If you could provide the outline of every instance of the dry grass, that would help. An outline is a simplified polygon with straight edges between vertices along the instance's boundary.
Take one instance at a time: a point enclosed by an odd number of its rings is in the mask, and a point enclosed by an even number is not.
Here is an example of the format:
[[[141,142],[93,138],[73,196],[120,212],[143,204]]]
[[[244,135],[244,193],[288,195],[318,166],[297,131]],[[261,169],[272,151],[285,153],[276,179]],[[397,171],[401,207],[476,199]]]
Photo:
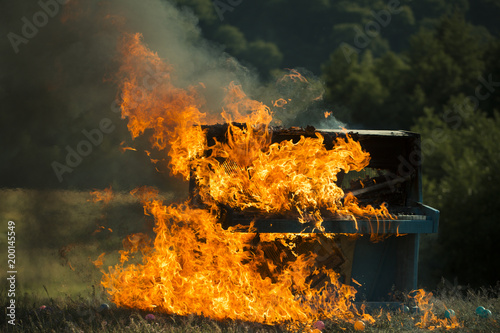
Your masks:
[[[89,201],[91,197],[88,192],[64,191],[1,190],[0,195],[0,221],[16,221],[16,263],[17,267],[16,314],[17,326],[13,327],[7,324],[6,307],[0,321],[0,331],[27,332],[281,332],[286,330],[285,325],[267,326],[253,323],[230,321],[217,321],[193,315],[184,317],[168,314],[155,314],[156,320],[145,320],[145,312],[132,309],[119,309],[112,306],[108,311],[99,311],[100,304],[108,301],[99,286],[100,272],[92,263],[103,251],[109,253],[121,249],[123,237],[134,232],[150,232],[152,221],[145,217],[139,203],[126,193],[119,193],[109,205],[96,204]],[[463,326],[458,332],[500,332],[499,318],[500,304],[500,286],[475,291],[444,283],[434,295],[434,313],[442,319],[447,308],[453,309]],[[375,325],[366,326],[365,332],[422,332],[415,325],[420,319],[420,314],[385,310],[378,315]],[[352,324],[325,317],[326,328],[322,332],[355,332]],[[488,319],[480,318],[475,313],[475,308],[480,305],[490,309],[494,315]],[[1,250],[6,252],[6,222],[0,233]],[[0,293],[2,305],[7,304],[6,289],[3,284]],[[112,264],[116,258],[108,255],[104,266]],[[43,311],[39,308],[43,305],[48,306]]]
[[[106,300],[103,294],[95,292],[87,297],[59,298],[50,299],[31,296],[24,296],[18,300],[17,317],[17,326],[8,328],[6,323],[0,326],[0,331],[25,332],[208,332],[284,332],[288,331],[285,325],[270,326],[253,323],[234,321],[217,321],[193,315],[187,316],[179,316],[167,314],[155,313],[155,320],[146,320],[146,312],[130,309],[120,309],[111,305],[109,310],[100,311],[99,306]],[[458,288],[442,288],[434,298],[434,313],[444,319],[444,309],[449,308],[455,310],[458,319],[464,326],[453,332],[500,332],[498,311],[500,306],[500,287],[475,291]],[[426,330],[414,326],[420,319],[421,314],[414,314],[397,311],[384,310],[376,313],[378,317],[375,324],[366,327],[365,332],[422,332]],[[326,327],[322,332],[355,332],[352,324],[330,318],[325,318]],[[493,317],[485,319],[475,315],[475,309],[479,304],[493,311]],[[41,310],[40,305],[46,305],[45,309]]]

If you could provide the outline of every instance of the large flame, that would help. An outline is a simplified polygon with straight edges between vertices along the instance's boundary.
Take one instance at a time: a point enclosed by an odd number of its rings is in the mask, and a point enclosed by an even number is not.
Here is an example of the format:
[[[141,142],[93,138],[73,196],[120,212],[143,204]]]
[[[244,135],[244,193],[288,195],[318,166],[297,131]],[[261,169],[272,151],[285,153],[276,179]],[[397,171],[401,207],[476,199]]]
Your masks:
[[[170,164],[173,174],[181,173],[187,180],[190,172],[190,160],[203,154],[205,147],[205,137],[200,127],[201,122],[207,116],[199,110],[203,102],[198,90],[203,87],[189,87],[185,89],[178,88],[173,85],[171,76],[172,68],[161,60],[157,54],[152,52],[142,44],[140,34],[125,35],[122,45],[123,62],[119,72],[122,86],[122,117],[128,117],[128,129],[134,139],[149,129],[153,131],[150,137],[152,147],[161,150],[169,147]]]
[[[320,318],[339,318],[353,322],[357,317],[372,323],[374,318],[357,310],[352,303],[356,291],[353,287],[339,282],[339,273],[315,267],[315,254],[300,255],[280,269],[265,256],[260,245],[250,246],[255,235],[222,229],[216,218],[219,204],[242,210],[253,209],[265,212],[278,212],[295,216],[300,220],[314,219],[319,230],[325,212],[331,215],[380,217],[389,216],[387,208],[361,207],[352,195],[346,195],[336,183],[339,171],[363,170],[370,162],[370,156],[350,137],[338,138],[332,150],[325,149],[322,135],[300,138],[299,142],[285,141],[271,144],[272,114],[267,106],[248,97],[239,85],[232,83],[227,87],[220,116],[212,117],[203,112],[203,84],[181,88],[174,84],[173,69],[142,43],[140,34],[125,36],[122,45],[123,62],[120,71],[122,116],[128,118],[128,126],[133,138],[146,133],[157,150],[168,151],[168,163],[173,173],[197,182],[201,199],[208,209],[193,208],[188,204],[165,206],[151,188],[134,192],[143,200],[146,213],[155,216],[154,242],[142,233],[125,239],[120,263],[105,274],[102,282],[117,305],[145,309],[154,309],[182,315],[196,313],[217,319],[230,318],[266,323],[308,323]],[[229,124],[225,142],[216,141],[210,147],[201,124],[212,124],[221,121]],[[312,289],[310,275],[326,274],[328,282]],[[260,275],[258,268],[266,264],[272,277]],[[137,252],[142,253],[142,263],[130,263]],[[276,240],[286,235],[273,235]]]
[[[368,314],[358,313],[351,303],[355,294],[355,288],[338,283],[338,275],[332,271],[326,271],[332,283],[312,290],[306,281],[314,265],[314,256],[299,256],[294,263],[271,278],[263,278],[257,271],[264,260],[262,251],[251,252],[244,249],[254,235],[222,229],[211,212],[186,205],[166,206],[155,198],[155,190],[142,188],[138,193],[142,198],[147,212],[155,217],[155,227],[156,239],[152,242],[142,234],[126,240],[126,250],[122,251],[122,264],[138,251],[142,252],[143,262],[139,264],[119,265],[113,268],[104,276],[103,285],[107,287],[114,303],[120,306],[162,311],[184,315],[194,313],[217,319],[230,318],[265,323],[277,323],[299,321],[306,323],[319,318],[342,318],[348,321],[360,316],[369,322],[373,320]]]

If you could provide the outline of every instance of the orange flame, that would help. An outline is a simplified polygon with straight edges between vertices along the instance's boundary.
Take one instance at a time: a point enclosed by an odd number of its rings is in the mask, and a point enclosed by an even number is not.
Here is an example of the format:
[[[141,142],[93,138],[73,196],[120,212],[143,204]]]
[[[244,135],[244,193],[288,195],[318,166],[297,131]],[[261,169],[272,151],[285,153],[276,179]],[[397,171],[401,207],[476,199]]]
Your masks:
[[[101,232],[105,230],[108,230],[109,232],[113,232],[111,228],[107,228],[104,226],[98,226],[97,229],[92,232],[92,235],[96,235],[96,234]]]
[[[202,102],[195,88],[181,89],[174,86],[171,77],[172,68],[163,62],[159,57],[144,46],[141,41],[141,34],[125,35],[122,45],[123,61],[120,71],[124,76],[122,83],[122,118],[128,117],[128,128],[134,139],[143,133],[148,128],[153,130],[150,140],[153,147],[162,150],[170,146],[169,156],[176,156],[170,162],[170,166],[174,174],[180,173],[189,180],[190,166],[190,160],[202,154],[205,147],[205,137],[199,125],[206,116],[198,110]],[[150,72],[154,69],[154,73]]]
[[[112,187],[110,186],[111,187],[105,189],[101,191],[97,190],[90,192],[92,199],[93,202],[101,202],[105,205],[106,205],[113,199],[114,195],[112,191]]]
[[[288,103],[287,100],[283,99],[284,98],[280,98],[278,99],[272,103],[274,107],[278,107],[282,108],[283,107]]]
[[[333,213],[345,216],[389,216],[386,208],[360,207],[352,195],[347,195],[343,204],[344,192],[336,183],[338,171],[360,171],[369,164],[369,154],[363,151],[359,143],[353,140],[347,134],[347,139],[338,138],[335,147],[328,151],[323,144],[323,137],[318,133],[315,138],[302,138],[296,143],[289,141],[267,145],[267,149],[263,149],[267,143],[266,133],[261,134],[260,141],[251,141],[255,132],[242,130],[232,125],[228,138],[229,144],[218,143],[211,147],[212,155],[200,163],[195,176],[200,184],[200,193],[205,203],[219,204],[242,209],[253,208],[270,213],[285,212],[298,213],[302,219],[307,214],[315,217],[316,222],[321,220],[320,207]],[[223,163],[218,162],[221,158],[226,158]]]
[[[99,268],[102,267],[105,254],[106,253],[103,253],[94,261],[91,262],[95,265],[95,267]]]
[[[463,327],[463,324],[459,322],[456,316],[449,318],[441,319],[436,316],[432,311],[434,304],[431,302],[433,294],[431,292],[427,293],[422,289],[412,292],[415,302],[419,309],[419,311],[423,313],[419,321],[414,325],[417,327],[432,330],[443,328],[446,329],[453,329]]]
[[[128,150],[133,151],[137,151],[137,149],[132,147],[124,146],[125,142],[123,140],[120,144],[120,149],[122,152],[122,153]]]
[[[294,82],[300,82],[307,83],[308,81],[301,73],[294,69],[288,69],[290,72],[290,74],[285,75],[277,81],[279,82],[284,81],[288,79],[293,81]]]
[[[217,221],[218,207],[222,204],[239,210],[256,209],[260,211],[286,213],[302,221],[313,220],[320,231],[324,213],[354,218],[358,216],[390,217],[386,207],[361,207],[353,195],[346,195],[336,183],[338,172],[360,171],[368,165],[371,157],[349,136],[337,139],[333,149],[327,150],[323,144],[324,138],[319,134],[312,138],[301,137],[298,142],[287,141],[271,143],[271,111],[267,106],[248,97],[239,85],[232,83],[227,87],[221,114],[222,119],[229,124],[224,142],[216,141],[210,147],[201,123],[215,122],[200,111],[205,103],[199,88],[203,86],[180,88],[174,84],[173,69],[142,43],[140,34],[124,36],[122,46],[123,62],[120,69],[122,117],[128,118],[128,127],[134,139],[147,131],[153,148],[168,151],[171,173],[196,181],[201,199],[208,209],[198,209],[185,204],[166,206],[157,198],[158,192],[144,187],[131,193],[140,197],[146,213],[155,218],[155,240],[143,233],[131,235],[123,241],[120,263],[103,275],[102,283],[107,289],[113,302],[119,306],[162,311],[184,315],[194,313],[217,319],[229,318],[266,323],[310,323],[321,318],[339,318],[354,323],[357,318],[372,324],[374,319],[352,304],[356,291],[353,287],[339,282],[339,274],[332,269],[315,267],[315,255],[299,255],[279,270],[258,245],[249,251],[254,234],[235,232],[234,228],[225,231]],[[325,274],[329,282],[312,288],[309,276]],[[307,82],[301,74],[291,69],[290,80]],[[139,252],[143,255],[141,264],[129,262]],[[259,270],[262,265],[268,267],[271,275],[263,277]],[[285,234],[273,236],[279,240]]]
[[[162,311],[184,315],[193,313],[217,319],[231,318],[271,324],[292,321],[311,322],[319,318],[343,318],[351,321],[358,315],[370,322],[374,321],[369,315],[358,312],[352,303],[356,291],[353,287],[339,284],[337,272],[327,271],[333,284],[316,289],[310,288],[307,278],[313,270],[314,257],[299,256],[295,262],[274,276],[275,282],[269,277],[263,279],[257,269],[264,257],[261,251],[254,253],[243,250],[255,235],[224,230],[217,222],[215,217],[206,210],[196,209],[184,204],[176,206],[166,206],[154,196],[158,193],[151,189],[141,194],[146,211],[155,217],[156,222],[154,231],[157,236],[152,247],[144,235],[130,237],[125,241],[127,248],[123,253],[125,260],[105,274],[102,283],[108,290],[114,303],[120,306]],[[143,254],[143,263],[124,266],[130,255],[141,250]]]

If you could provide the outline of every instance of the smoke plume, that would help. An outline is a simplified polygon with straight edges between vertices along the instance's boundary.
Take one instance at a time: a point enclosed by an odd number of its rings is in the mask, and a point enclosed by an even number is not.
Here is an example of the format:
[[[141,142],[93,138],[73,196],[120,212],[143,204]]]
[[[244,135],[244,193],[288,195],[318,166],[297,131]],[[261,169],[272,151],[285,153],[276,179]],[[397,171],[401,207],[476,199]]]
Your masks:
[[[321,83],[309,73],[300,70],[307,81],[291,79],[293,71],[284,70],[283,77],[278,76],[271,82],[264,84],[258,81],[256,73],[244,67],[235,59],[223,51],[223,47],[209,42],[202,38],[196,17],[188,10],[167,1],[153,0],[136,1],[128,0],[85,1],[41,0],[37,2],[18,1],[3,4],[6,19],[2,21],[1,32],[3,36],[1,47],[3,68],[0,75],[0,94],[2,109],[0,121],[2,135],[9,140],[2,140],[1,172],[6,176],[1,185],[6,187],[103,188],[111,184],[116,188],[131,188],[144,184],[159,186],[166,182],[167,186],[182,187],[179,182],[167,178],[168,170],[160,177],[151,165],[144,153],[128,151],[123,154],[119,148],[131,142],[125,120],[121,119],[119,105],[119,79],[116,75],[119,64],[118,46],[125,34],[141,33],[145,44],[153,50],[173,68],[172,81],[180,88],[203,83],[205,104],[202,112],[220,114],[225,87],[231,82],[242,85],[247,95],[270,106],[278,123],[284,126],[297,125],[311,125],[300,120],[300,114],[309,113],[305,120],[323,119],[318,102],[324,92]],[[286,100],[287,105],[273,106],[280,98]],[[156,68],[146,68],[150,75],[154,76]]]

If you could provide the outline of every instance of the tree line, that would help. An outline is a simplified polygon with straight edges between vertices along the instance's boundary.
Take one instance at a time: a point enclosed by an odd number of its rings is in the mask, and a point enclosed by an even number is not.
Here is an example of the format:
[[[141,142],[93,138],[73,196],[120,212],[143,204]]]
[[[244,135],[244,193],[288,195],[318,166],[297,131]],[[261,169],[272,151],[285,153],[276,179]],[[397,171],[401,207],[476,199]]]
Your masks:
[[[217,8],[217,3],[210,0],[176,0],[180,6],[189,6],[199,17],[203,35],[221,44],[227,52],[258,70],[262,78],[275,79],[283,68],[304,67],[316,74],[324,81],[326,105],[333,106],[332,112],[340,120],[352,128],[381,129],[405,129],[422,133],[424,202],[441,210],[440,234],[423,239],[420,268],[423,283],[435,283],[442,277],[477,286],[496,283],[500,275],[500,268],[494,254],[500,252],[500,243],[494,239],[500,232],[500,220],[496,215],[500,202],[500,196],[496,194],[500,167],[500,120],[498,112],[500,103],[500,24],[500,2],[486,0],[472,1],[462,0],[384,1],[274,0],[270,1],[234,2],[232,7]]]

